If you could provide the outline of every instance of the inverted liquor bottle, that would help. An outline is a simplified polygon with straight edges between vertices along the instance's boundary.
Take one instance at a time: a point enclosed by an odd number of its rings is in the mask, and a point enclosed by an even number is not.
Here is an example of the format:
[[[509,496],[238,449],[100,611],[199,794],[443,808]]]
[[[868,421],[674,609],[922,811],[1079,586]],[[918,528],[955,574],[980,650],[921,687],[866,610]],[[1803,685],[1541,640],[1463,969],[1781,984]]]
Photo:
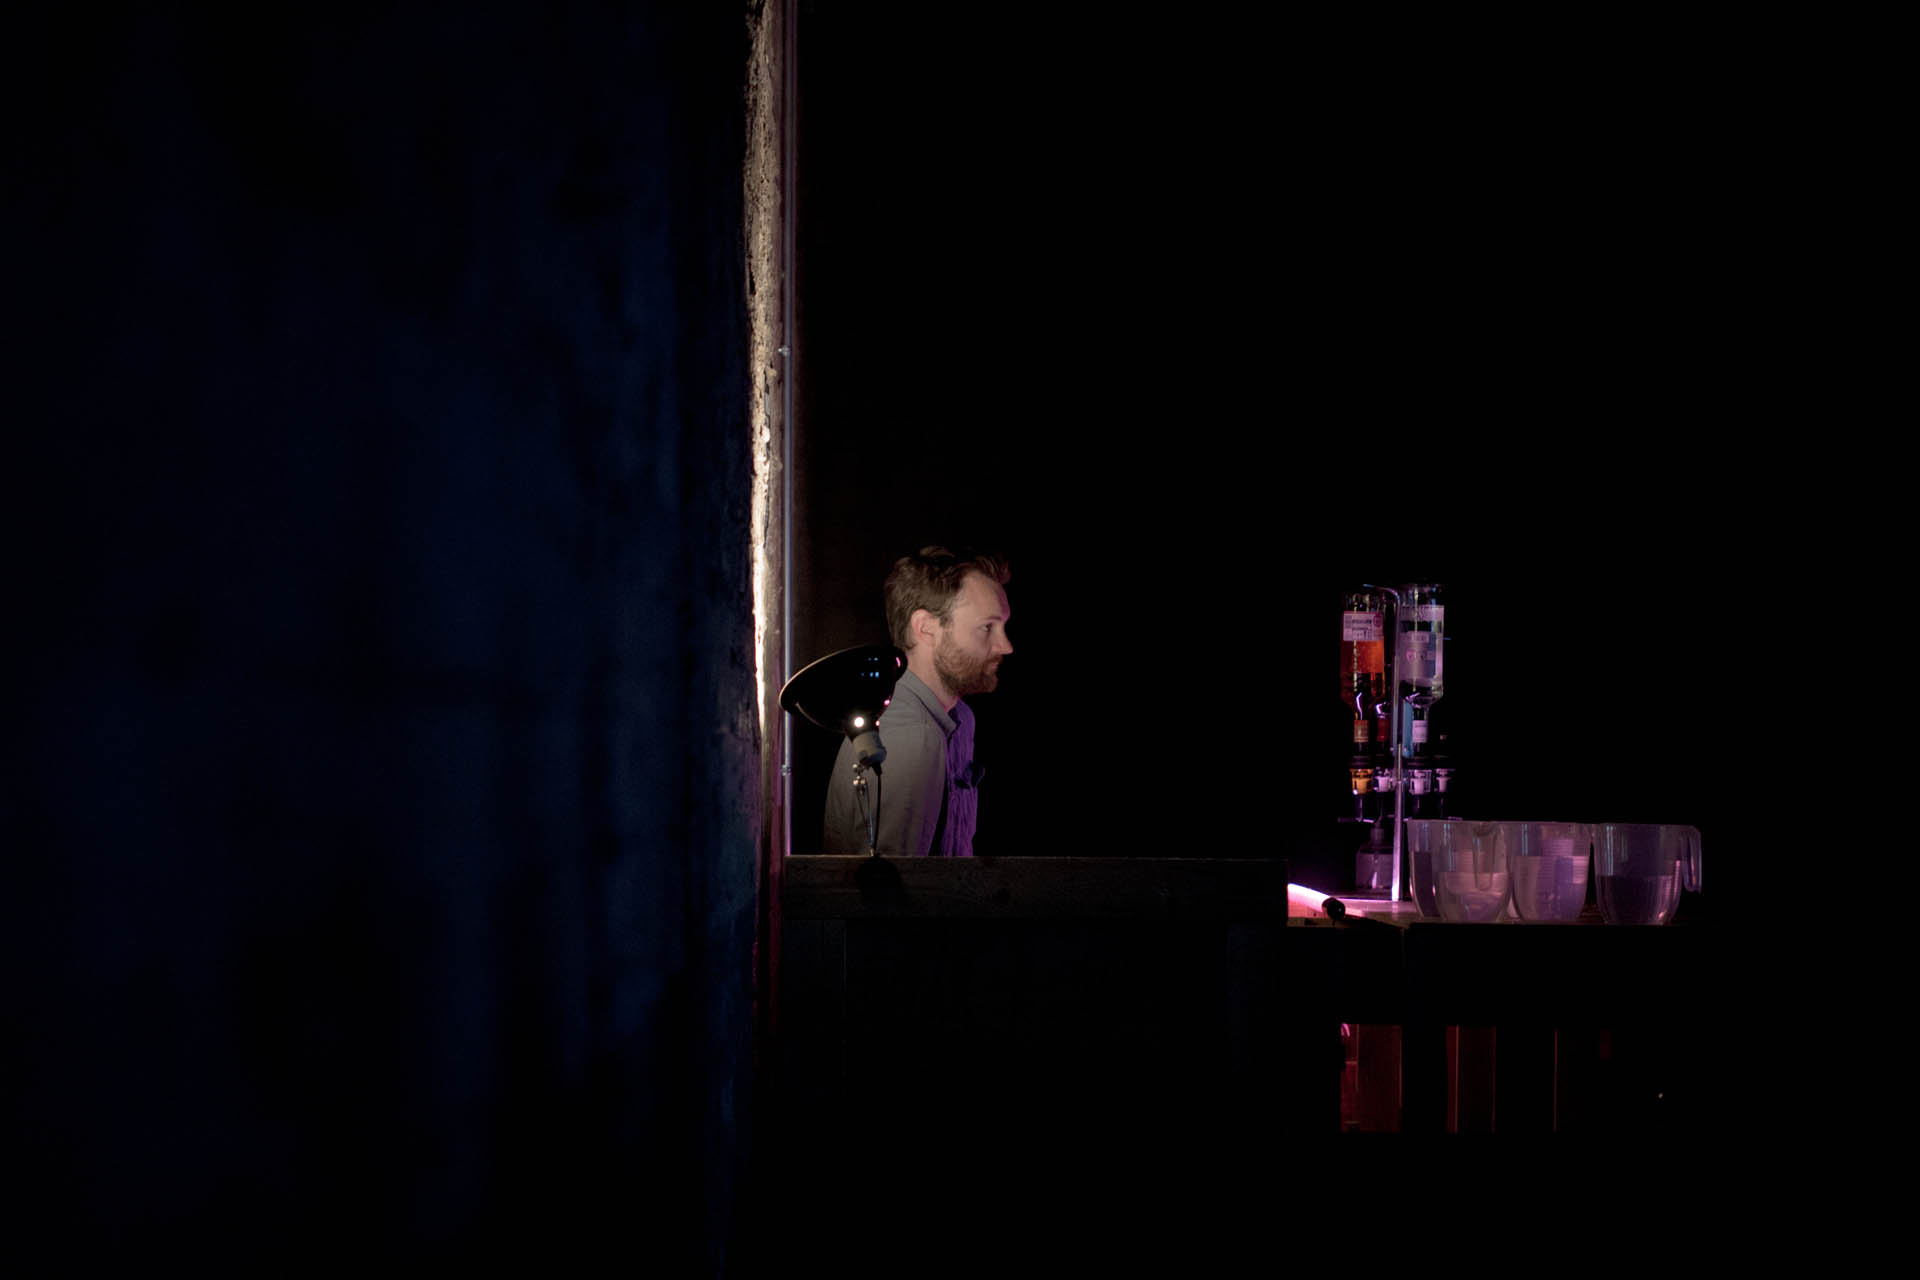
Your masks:
[[[1351,591],[1344,595],[1340,652],[1342,700],[1350,712],[1352,727],[1352,750],[1355,757],[1369,755],[1373,746],[1376,706],[1385,681],[1386,618],[1384,597],[1370,591]]]
[[[1396,628],[1399,697],[1402,717],[1402,757],[1409,762],[1431,754],[1429,714],[1444,695],[1444,631],[1445,611],[1440,584],[1409,584],[1402,589]]]
[[[1343,595],[1340,659],[1342,702],[1347,708],[1351,730],[1349,769],[1353,806],[1348,820],[1357,824],[1354,857],[1354,885],[1360,891],[1379,891],[1391,889],[1391,825],[1381,822],[1386,807],[1377,752],[1384,748],[1380,710],[1387,698],[1386,673],[1388,633],[1385,595],[1367,590],[1352,590]]]
[[[1407,806],[1408,816],[1426,819],[1442,817],[1440,766],[1440,752],[1444,744],[1444,734],[1439,726],[1439,707],[1437,704],[1410,706],[1403,747],[1406,757],[1405,774],[1409,790]]]

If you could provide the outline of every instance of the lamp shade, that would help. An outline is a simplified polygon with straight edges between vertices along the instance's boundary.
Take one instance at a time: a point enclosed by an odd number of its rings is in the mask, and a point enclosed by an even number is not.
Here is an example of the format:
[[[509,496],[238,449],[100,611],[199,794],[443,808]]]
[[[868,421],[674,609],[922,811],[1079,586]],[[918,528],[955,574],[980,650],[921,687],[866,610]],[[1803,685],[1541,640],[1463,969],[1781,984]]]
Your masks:
[[[870,730],[890,701],[896,683],[905,669],[905,653],[893,645],[865,645],[839,650],[810,663],[786,682],[780,693],[780,707],[823,728],[853,737]]]

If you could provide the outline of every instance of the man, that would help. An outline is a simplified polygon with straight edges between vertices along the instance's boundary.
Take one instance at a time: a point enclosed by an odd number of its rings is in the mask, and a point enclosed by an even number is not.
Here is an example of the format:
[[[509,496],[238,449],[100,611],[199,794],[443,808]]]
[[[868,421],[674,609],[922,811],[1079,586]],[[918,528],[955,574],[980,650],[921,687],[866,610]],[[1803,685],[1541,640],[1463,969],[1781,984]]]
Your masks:
[[[878,804],[876,847],[880,853],[897,856],[972,856],[980,770],[974,765],[974,714],[961,699],[995,689],[1000,661],[1013,651],[1006,635],[1010,609],[1003,585],[1011,578],[1007,565],[996,557],[929,547],[896,562],[885,581],[885,602],[892,641],[907,654],[907,666],[878,725],[886,756],[866,794]],[[831,854],[862,854],[868,850],[867,819],[851,785],[855,759],[851,741],[841,743],[826,803],[825,850]]]

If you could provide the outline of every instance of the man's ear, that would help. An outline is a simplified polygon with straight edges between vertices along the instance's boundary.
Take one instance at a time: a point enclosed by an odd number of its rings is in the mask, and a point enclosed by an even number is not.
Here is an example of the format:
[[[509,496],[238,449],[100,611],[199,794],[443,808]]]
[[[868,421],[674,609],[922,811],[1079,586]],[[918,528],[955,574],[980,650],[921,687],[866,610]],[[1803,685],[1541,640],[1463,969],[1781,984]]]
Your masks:
[[[909,623],[910,630],[917,644],[924,643],[938,647],[937,617],[930,610],[916,608],[910,616]]]

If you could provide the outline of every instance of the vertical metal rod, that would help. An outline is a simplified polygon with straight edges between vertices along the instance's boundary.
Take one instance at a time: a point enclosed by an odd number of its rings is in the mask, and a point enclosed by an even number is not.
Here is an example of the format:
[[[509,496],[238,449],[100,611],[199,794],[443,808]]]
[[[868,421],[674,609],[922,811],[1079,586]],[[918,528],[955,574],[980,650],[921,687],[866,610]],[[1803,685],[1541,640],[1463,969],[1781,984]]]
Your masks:
[[[783,356],[782,454],[781,615],[782,652],[780,678],[782,682],[793,672],[793,617],[794,385],[797,360],[795,325],[795,206],[798,3],[788,3],[782,12],[781,123],[781,251],[782,313],[779,349]],[[780,831],[777,852],[782,858],[792,853],[792,758],[790,725],[785,715],[778,718],[780,738]]]
[[[1393,713],[1390,731],[1390,751],[1392,759],[1392,783],[1395,799],[1391,870],[1394,901],[1403,901],[1413,898],[1410,884],[1405,886],[1406,896],[1402,898],[1403,838],[1405,819],[1405,788],[1403,784],[1400,744],[1400,696],[1398,692],[1398,638],[1402,600],[1400,593],[1395,588],[1363,584],[1367,589],[1384,592],[1394,599],[1393,642],[1389,647],[1387,667],[1388,694]]]

